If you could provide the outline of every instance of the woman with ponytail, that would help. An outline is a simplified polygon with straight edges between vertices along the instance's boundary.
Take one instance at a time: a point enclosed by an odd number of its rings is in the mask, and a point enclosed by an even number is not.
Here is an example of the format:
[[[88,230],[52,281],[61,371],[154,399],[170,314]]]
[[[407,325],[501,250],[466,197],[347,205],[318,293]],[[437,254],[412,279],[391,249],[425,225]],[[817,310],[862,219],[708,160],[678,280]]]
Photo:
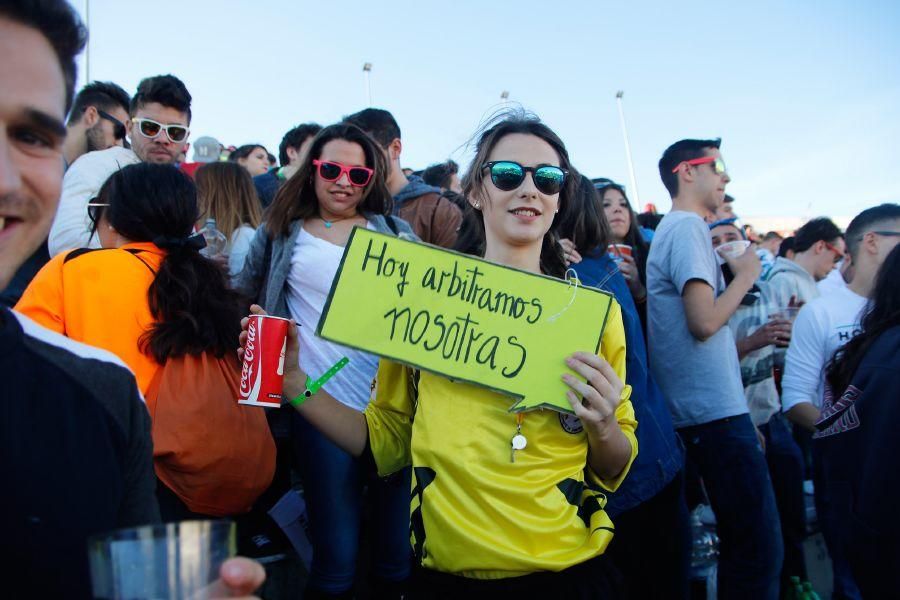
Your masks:
[[[242,310],[239,294],[229,289],[224,271],[199,253],[205,241],[192,232],[199,212],[195,186],[188,177],[171,166],[142,163],[128,166],[113,174],[88,206],[88,213],[103,248],[94,250],[80,249],[59,255],[49,262],[32,282],[15,308],[49,329],[85,343],[111,351],[132,369],[144,394],[157,371],[167,358],[209,352],[220,357],[233,350],[240,330],[238,326]]]
[[[140,163],[115,172],[103,185],[97,198],[89,203],[89,215],[103,248],[74,250],[54,257],[35,277],[15,309],[48,328],[75,340],[113,352],[134,372],[151,418],[157,493],[163,520],[230,516],[247,512],[272,479],[276,452],[263,412],[236,404],[241,371],[232,351],[239,338],[242,306],[238,293],[229,289],[223,268],[200,254],[205,239],[192,231],[199,211],[193,181],[172,166]]]

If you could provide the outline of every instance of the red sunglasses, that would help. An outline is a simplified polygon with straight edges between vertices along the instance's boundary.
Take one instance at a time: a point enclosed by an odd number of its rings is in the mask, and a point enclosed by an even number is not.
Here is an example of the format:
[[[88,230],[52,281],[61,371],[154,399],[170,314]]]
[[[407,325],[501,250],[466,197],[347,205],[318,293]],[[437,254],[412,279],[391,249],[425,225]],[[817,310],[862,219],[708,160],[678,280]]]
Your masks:
[[[363,187],[367,185],[374,173],[374,170],[370,168],[357,166],[351,166],[331,161],[322,161],[315,158],[312,162],[318,169],[318,174],[324,181],[333,182],[338,180],[346,173],[349,183],[356,187]]]
[[[839,262],[845,258],[844,253],[840,251],[837,247],[823,240],[825,247],[835,255],[833,261],[835,264]]]
[[[683,164],[691,165],[695,166],[714,162],[713,167],[716,174],[721,175],[727,171],[724,161],[719,157],[707,156],[699,158],[683,161],[677,165],[672,169],[672,173],[676,173]]]

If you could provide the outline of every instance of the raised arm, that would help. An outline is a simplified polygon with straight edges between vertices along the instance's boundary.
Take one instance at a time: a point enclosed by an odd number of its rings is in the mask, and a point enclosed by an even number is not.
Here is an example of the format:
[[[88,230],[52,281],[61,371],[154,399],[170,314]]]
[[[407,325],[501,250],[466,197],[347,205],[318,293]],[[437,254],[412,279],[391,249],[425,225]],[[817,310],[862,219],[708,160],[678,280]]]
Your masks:
[[[739,306],[745,294],[753,285],[761,270],[759,259],[754,252],[747,251],[738,258],[727,260],[736,276],[721,295],[716,297],[710,284],[704,280],[694,279],[687,282],[682,291],[682,296],[688,328],[696,339],[703,341],[711,337],[724,326]]]

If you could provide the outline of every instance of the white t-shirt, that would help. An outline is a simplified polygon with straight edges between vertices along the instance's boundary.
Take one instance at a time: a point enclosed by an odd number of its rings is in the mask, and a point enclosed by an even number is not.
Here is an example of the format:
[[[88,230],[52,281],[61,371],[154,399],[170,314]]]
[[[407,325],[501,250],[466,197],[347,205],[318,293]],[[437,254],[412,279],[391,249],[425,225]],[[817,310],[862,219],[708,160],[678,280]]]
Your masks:
[[[368,404],[372,385],[378,366],[377,356],[330,342],[316,336],[315,332],[345,248],[314,236],[301,228],[291,259],[291,268],[287,280],[288,290],[286,299],[287,305],[293,319],[300,324],[300,367],[312,378],[318,378],[343,357],[349,358],[349,363],[324,385],[324,389],[337,400],[349,407],[362,412]]]
[[[126,166],[139,163],[140,159],[130,150],[116,145],[105,150],[90,152],[79,157],[67,170],[63,179],[60,201],[49,235],[48,246],[50,255],[54,256],[67,250],[85,247],[100,248],[98,236],[91,236],[91,227],[87,210],[87,203],[95,197],[110,175]]]
[[[841,274],[840,269],[842,263],[838,263],[827,276],[816,284],[820,296],[832,293],[838,288],[843,288],[847,286]]]
[[[824,392],[824,369],[837,349],[859,333],[861,314],[867,303],[866,299],[844,286],[809,302],[801,309],[793,325],[792,338],[786,355],[785,368],[782,384],[782,405],[785,412],[803,402],[812,403],[821,410]]]

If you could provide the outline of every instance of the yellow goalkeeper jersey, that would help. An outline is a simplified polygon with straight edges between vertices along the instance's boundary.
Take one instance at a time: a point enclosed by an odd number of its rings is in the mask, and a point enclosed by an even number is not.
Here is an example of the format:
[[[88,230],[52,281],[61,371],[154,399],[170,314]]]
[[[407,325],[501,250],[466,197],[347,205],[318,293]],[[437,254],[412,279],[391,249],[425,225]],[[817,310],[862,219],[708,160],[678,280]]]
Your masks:
[[[587,467],[588,440],[578,419],[548,409],[525,413],[521,430],[528,444],[511,459],[511,441],[516,432],[517,417],[509,411],[513,398],[469,384],[421,371],[416,390],[411,368],[383,359],[379,367],[372,400],[365,412],[369,431],[369,443],[380,475],[384,476],[411,464],[413,468],[411,512],[411,541],[417,560],[426,568],[472,578],[505,578],[541,571],[560,571],[602,554],[613,536],[613,525],[605,511],[605,491],[614,491],[624,479],[637,452],[636,424],[628,386],[615,414],[633,450],[626,466],[616,480],[602,480]],[[600,354],[625,381],[625,340],[619,304],[613,301],[602,338]]]

